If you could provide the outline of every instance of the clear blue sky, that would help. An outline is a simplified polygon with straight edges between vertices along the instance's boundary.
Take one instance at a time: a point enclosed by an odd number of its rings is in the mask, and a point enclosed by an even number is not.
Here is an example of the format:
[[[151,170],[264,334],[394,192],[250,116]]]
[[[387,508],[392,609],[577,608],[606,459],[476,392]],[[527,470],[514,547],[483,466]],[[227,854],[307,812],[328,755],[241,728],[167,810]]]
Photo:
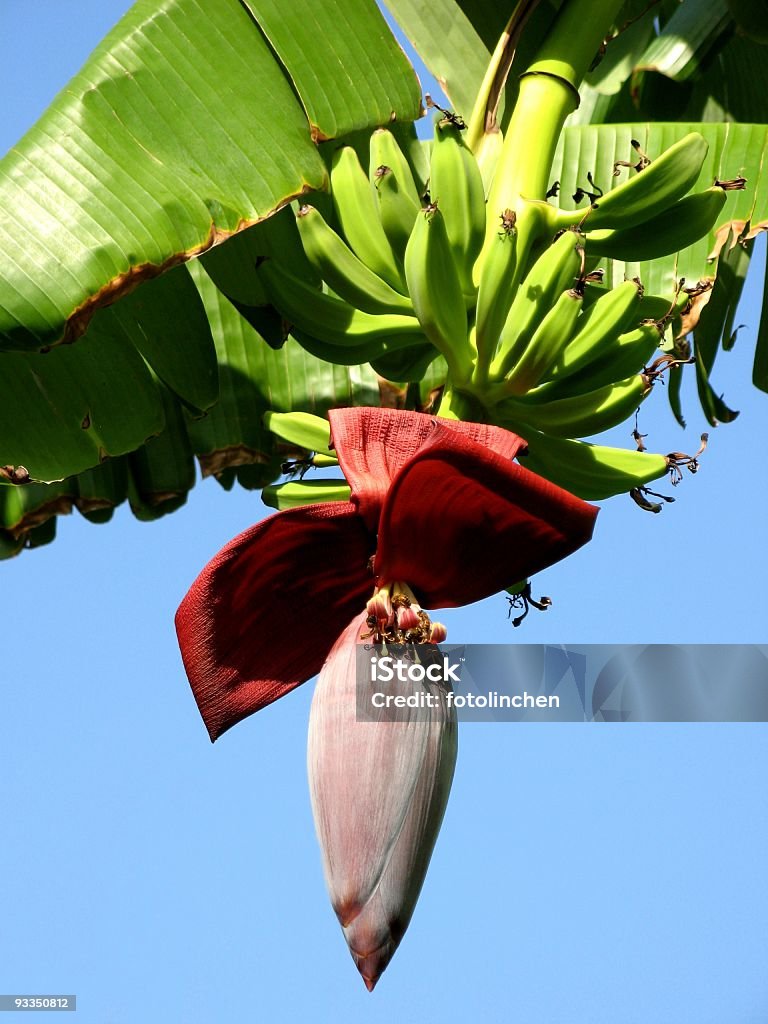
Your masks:
[[[255,494],[225,493],[210,479],[196,489],[184,510],[156,524],[138,524],[124,508],[109,526],[95,527],[76,516],[61,523],[57,543],[0,565],[0,609],[5,653],[0,664],[0,806],[4,828],[0,851],[0,992],[77,993],[80,1024],[228,1024],[233,1021],[459,1023],[473,1019],[534,1024],[762,1024],[768,1020],[768,883],[764,865],[768,837],[766,726],[465,725],[454,790],[422,898],[401,949],[373,995],[365,993],[326,900],[304,774],[310,683],[210,746],[183,674],[171,624],[176,605],[201,566],[225,541],[265,513]],[[677,489],[677,503],[652,517],[620,497],[604,504],[593,544],[534,583],[556,603],[513,636],[501,598],[445,615],[452,642],[765,642],[766,494],[764,463],[768,400],[748,387],[750,349],[759,314],[753,294],[736,321],[746,323],[733,354],[720,358],[715,381],[742,413],[737,423],[715,430],[700,473]],[[4,96],[0,151],[25,131],[129,3],[122,0],[5,0],[0,11],[0,94]],[[660,392],[644,410],[643,428],[656,450],[695,449],[704,426],[691,393],[685,434],[673,423]]]

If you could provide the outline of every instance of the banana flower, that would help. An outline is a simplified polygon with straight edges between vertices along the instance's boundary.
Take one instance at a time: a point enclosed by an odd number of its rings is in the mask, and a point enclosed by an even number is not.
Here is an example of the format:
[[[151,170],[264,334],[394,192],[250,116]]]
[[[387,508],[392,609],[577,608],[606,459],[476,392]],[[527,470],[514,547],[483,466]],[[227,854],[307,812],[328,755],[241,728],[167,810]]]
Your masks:
[[[374,590],[383,593],[399,582],[405,583],[422,608],[458,607],[492,595],[564,558],[590,540],[597,509],[512,461],[526,443],[513,433],[492,425],[443,420],[419,413],[373,408],[331,410],[331,436],[341,468],[351,488],[351,500],[302,506],[273,514],[233,539],[204,568],[181,603],[176,616],[176,628],[186,672],[211,739],[317,674],[336,640],[354,616],[363,611]]]
[[[176,626],[186,672],[211,739],[321,671],[310,719],[309,770],[313,807],[331,898],[358,968],[370,990],[391,957],[411,917],[443,815],[455,761],[455,722],[442,706],[428,722],[356,722],[355,717],[355,647],[361,640],[436,643],[445,638],[445,629],[422,610],[465,605],[498,592],[565,557],[590,540],[597,509],[512,461],[526,446],[519,436],[492,425],[439,419],[421,413],[365,408],[330,411],[331,440],[352,494],[349,502],[322,503],[279,511],[236,537],[205,566],[179,607]]]
[[[372,991],[405,932],[418,899],[449,796],[457,752],[456,710],[447,702],[443,686],[433,683],[418,684],[429,690],[435,705],[427,711],[406,711],[395,720],[357,720],[355,648],[367,626],[365,612],[354,619],[337,640],[321,672],[311,706],[308,747],[308,770],[311,800],[329,894],[353,958],[367,988]],[[395,681],[387,693],[409,695],[414,684]],[[422,659],[437,649],[427,647]]]

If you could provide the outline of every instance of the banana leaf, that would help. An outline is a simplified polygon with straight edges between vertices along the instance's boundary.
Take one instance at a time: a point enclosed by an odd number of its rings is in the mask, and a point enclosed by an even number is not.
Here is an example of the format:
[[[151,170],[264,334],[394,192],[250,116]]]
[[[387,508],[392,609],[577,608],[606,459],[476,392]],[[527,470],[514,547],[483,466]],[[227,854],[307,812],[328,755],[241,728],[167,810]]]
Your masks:
[[[0,471],[0,559],[54,539],[55,530],[33,533],[52,517],[77,510],[94,523],[109,521],[113,508],[128,499],[133,513],[142,520],[153,520],[182,506],[195,482],[194,456],[204,476],[214,475],[225,488],[236,482],[250,489],[260,489],[279,477],[286,450],[262,423],[265,411],[285,412],[297,409],[323,414],[336,405],[378,405],[388,396],[388,386],[367,366],[336,366],[314,358],[290,338],[279,350],[272,350],[215,286],[198,260],[183,269],[191,279],[211,331],[218,365],[218,401],[201,417],[147,366],[132,346],[126,349],[143,369],[154,412],[153,438],[120,457],[107,458],[95,467],[49,484],[34,482],[15,485]],[[51,362],[61,356],[71,359],[90,350],[87,338],[75,345],[53,349],[48,355],[8,353],[1,359]],[[112,349],[104,345],[104,363],[86,364],[94,374],[106,366],[117,365]],[[53,446],[40,452],[56,466],[70,452]],[[63,378],[55,397],[62,400],[75,379],[72,375]],[[50,435],[52,445],[58,423],[53,420]],[[32,469],[49,464],[32,462]],[[130,409],[124,415],[132,425]],[[90,434],[79,425],[80,434]]]
[[[394,119],[413,120],[420,113],[419,83],[372,0],[320,0],[288,7],[264,0],[244,4],[236,0],[138,0],[33,128],[0,163],[0,251],[4,252],[0,290],[0,345],[8,350],[31,351],[81,337],[95,311],[132,291],[138,285],[266,217],[297,195],[326,186],[326,172],[315,142]]]

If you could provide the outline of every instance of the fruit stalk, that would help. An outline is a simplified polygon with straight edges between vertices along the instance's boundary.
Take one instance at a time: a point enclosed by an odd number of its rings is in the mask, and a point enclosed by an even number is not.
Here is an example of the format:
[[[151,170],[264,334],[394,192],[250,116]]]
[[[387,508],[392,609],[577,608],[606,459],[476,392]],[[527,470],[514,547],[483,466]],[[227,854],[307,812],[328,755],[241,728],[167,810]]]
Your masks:
[[[535,60],[521,79],[519,94],[504,140],[489,201],[490,210],[510,208],[520,215],[520,197],[544,200],[549,184],[549,176],[559,136],[565,119],[579,105],[578,87],[622,5],[622,0],[568,0],[561,9]]]

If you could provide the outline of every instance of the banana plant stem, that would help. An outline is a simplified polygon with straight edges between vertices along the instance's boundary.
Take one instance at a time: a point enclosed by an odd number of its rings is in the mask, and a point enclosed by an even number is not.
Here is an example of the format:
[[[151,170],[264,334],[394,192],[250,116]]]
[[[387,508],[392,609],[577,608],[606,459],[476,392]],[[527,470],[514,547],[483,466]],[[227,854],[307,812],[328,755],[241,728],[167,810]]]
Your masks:
[[[488,422],[487,412],[479,399],[468,391],[454,387],[450,380],[446,384],[442,395],[437,416],[450,420],[461,420],[477,422]]]
[[[521,79],[519,94],[505,137],[489,199],[490,223],[498,223],[492,219],[507,207],[519,213],[521,198],[544,200],[549,184],[548,180],[557,143],[565,118],[579,105],[578,87],[622,5],[622,0],[566,0],[536,58]]]

